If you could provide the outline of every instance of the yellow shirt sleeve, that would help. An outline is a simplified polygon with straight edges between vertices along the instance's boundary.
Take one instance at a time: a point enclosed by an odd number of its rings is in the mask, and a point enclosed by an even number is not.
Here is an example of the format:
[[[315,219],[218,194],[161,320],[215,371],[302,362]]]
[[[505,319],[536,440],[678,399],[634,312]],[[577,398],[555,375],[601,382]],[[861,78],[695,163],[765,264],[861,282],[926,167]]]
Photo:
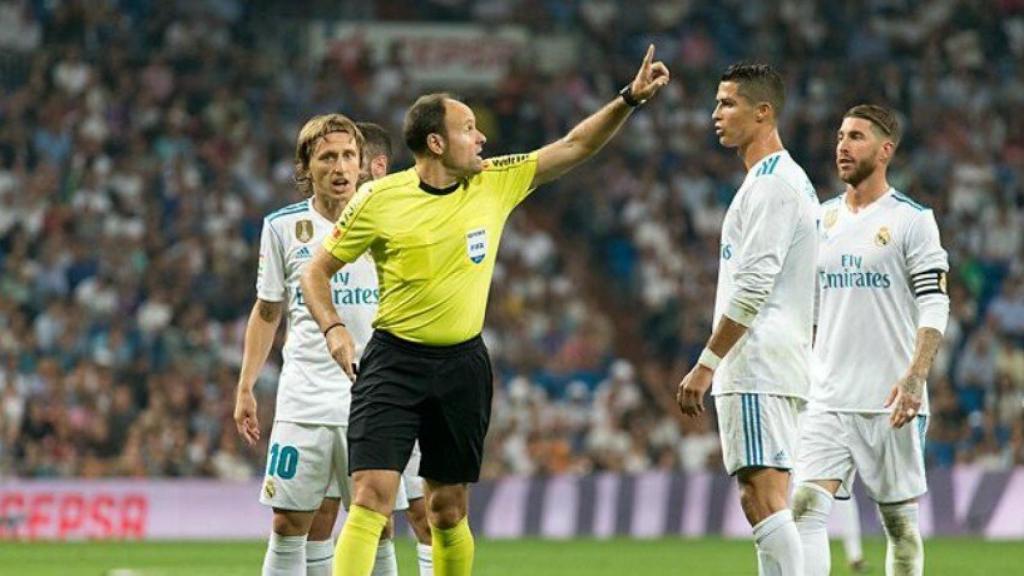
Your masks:
[[[509,212],[525,199],[534,189],[531,185],[536,171],[538,153],[535,151],[528,154],[516,154],[492,158],[485,161],[484,173],[486,178],[492,179],[495,186],[500,192],[505,209]]]
[[[361,187],[349,202],[336,223],[331,234],[325,237],[322,243],[324,249],[343,262],[351,263],[357,260],[371,245],[376,238],[376,226],[370,206],[370,202],[373,191],[372,182],[368,182]]]

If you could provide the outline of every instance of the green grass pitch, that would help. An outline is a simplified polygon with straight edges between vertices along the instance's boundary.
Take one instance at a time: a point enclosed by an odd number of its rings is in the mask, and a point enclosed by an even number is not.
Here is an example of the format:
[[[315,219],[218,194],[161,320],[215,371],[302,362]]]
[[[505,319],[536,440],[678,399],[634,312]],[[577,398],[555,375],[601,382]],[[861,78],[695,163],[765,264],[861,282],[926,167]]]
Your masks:
[[[756,575],[752,544],[748,541],[709,539],[682,540],[678,539],[640,540],[549,540],[478,541],[475,576],[527,575],[532,576],[727,575]],[[113,543],[109,542],[47,543],[2,542],[0,546],[0,574],[15,576],[186,576],[223,576],[259,574],[264,547],[263,542],[227,542]],[[973,539],[938,539],[926,541],[926,573],[930,575],[991,575],[1019,573],[1024,563],[1024,542],[989,542]],[[413,544],[408,540],[398,540],[400,573],[413,576],[418,575]],[[865,553],[875,575],[883,574],[884,548],[882,540],[873,539],[865,541]],[[838,545],[833,545],[833,575],[849,575]]]

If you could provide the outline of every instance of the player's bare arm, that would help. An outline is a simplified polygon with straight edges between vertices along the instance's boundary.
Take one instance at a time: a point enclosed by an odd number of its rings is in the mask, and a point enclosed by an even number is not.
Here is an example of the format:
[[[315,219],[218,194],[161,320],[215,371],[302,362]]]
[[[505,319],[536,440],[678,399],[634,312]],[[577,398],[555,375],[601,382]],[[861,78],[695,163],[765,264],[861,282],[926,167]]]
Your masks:
[[[531,187],[535,187],[558,178],[598,152],[618,131],[633,109],[623,98],[617,97],[598,111],[582,121],[561,139],[538,150],[537,167]],[[655,49],[653,43],[649,47],[637,74],[630,85],[630,93],[632,98],[639,102],[643,102],[654,96],[660,88],[669,82],[670,76],[668,68],[661,61],[654,61]]]
[[[679,384],[676,399],[682,414],[695,417],[700,416],[705,410],[703,400],[706,393],[712,383],[712,377],[714,370],[721,358],[725,357],[732,348],[747,331],[747,327],[731,319],[727,316],[722,316],[697,363],[683,379]]]
[[[307,307],[326,338],[329,353],[353,382],[356,376],[354,364],[354,342],[345,325],[334,307],[329,280],[346,264],[319,246],[315,251],[312,258],[305,267],[300,280],[300,284]]]
[[[257,405],[253,391],[254,385],[270,351],[284,308],[284,303],[257,299],[247,321],[242,364],[236,394],[236,402],[234,412],[234,420],[240,436],[251,446],[260,439],[259,425],[257,417]]]
[[[922,402],[923,394],[926,384],[926,379],[942,340],[942,333],[935,328],[923,327],[917,331],[915,350],[908,373],[893,387],[884,407],[892,407],[890,421],[893,427],[899,428],[912,420],[919,412]]]

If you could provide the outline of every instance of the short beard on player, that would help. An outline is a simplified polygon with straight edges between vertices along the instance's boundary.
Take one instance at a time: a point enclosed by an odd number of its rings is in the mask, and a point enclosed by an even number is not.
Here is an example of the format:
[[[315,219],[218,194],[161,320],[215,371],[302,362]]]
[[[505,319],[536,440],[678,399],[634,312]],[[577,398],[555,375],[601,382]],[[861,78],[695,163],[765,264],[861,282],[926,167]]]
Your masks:
[[[840,176],[841,180],[854,187],[858,186],[862,182],[871,176],[878,167],[878,164],[872,159],[866,159],[857,162],[853,171],[844,177]]]

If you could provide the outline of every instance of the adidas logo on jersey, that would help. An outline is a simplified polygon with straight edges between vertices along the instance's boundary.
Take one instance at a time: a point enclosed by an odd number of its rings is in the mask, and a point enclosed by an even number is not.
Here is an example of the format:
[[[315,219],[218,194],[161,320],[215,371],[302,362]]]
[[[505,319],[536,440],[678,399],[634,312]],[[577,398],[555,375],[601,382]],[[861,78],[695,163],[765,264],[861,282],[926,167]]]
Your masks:
[[[775,454],[773,458],[773,462],[777,465],[784,465],[788,464],[789,459],[787,455],[784,450],[781,450]]]
[[[296,258],[303,259],[307,259],[311,258],[311,252],[307,246],[303,246],[298,250],[296,254]]]

